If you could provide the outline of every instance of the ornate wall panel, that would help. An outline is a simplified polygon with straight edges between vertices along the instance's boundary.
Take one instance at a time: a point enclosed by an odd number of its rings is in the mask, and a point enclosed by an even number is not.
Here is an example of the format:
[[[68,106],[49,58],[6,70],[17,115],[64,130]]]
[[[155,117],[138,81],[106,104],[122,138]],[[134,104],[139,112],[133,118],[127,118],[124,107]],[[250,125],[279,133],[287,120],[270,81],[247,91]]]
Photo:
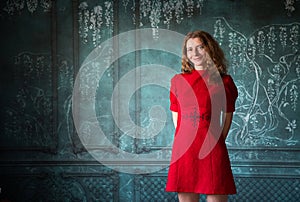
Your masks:
[[[178,201],[176,193],[166,193],[164,189],[174,131],[169,108],[169,81],[173,74],[180,72],[181,40],[174,41],[170,33],[184,35],[191,30],[200,29],[208,31],[218,40],[225,53],[230,65],[230,72],[239,90],[236,110],[227,143],[238,192],[236,196],[230,196],[230,201],[299,201],[300,145],[299,128],[300,32],[300,1],[280,0],[276,1],[184,0],[105,0],[101,1],[83,0],[2,0],[0,4],[1,47],[0,74],[1,105],[0,162],[0,200],[5,198],[16,201]],[[134,30],[148,28],[146,34]],[[200,196],[203,202],[206,196]]]
[[[300,184],[299,178],[294,179],[283,177],[285,178],[273,178],[261,176],[257,177],[241,177],[235,177],[235,180],[238,192],[237,195],[233,195],[229,196],[229,201],[294,201],[298,201],[299,197],[299,188]],[[174,193],[168,193],[164,192],[165,185],[166,181],[164,175],[154,174],[156,175],[148,175],[138,176],[135,178],[137,194],[136,197],[136,201],[168,201],[166,202],[178,201],[177,195]],[[205,196],[201,194],[200,200],[205,202]]]
[[[1,149],[16,150],[42,150],[45,152],[56,152],[57,142],[58,139],[56,130],[57,126],[57,107],[56,103],[57,95],[57,62],[55,46],[56,42],[55,37],[55,28],[56,20],[54,6],[51,1],[44,1],[39,4],[34,1],[8,1],[2,2],[1,19],[1,42],[2,46],[1,53],[1,74],[3,78],[1,81],[2,91],[1,101],[3,108],[1,108],[1,126],[2,130],[1,141]]]

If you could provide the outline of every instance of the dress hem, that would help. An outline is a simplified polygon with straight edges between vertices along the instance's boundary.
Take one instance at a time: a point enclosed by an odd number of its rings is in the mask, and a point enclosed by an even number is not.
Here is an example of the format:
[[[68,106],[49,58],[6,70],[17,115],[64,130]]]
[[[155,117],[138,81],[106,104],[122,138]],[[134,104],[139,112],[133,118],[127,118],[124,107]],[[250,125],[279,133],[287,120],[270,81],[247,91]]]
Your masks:
[[[211,195],[234,195],[238,193],[236,192],[211,192],[199,191],[183,190],[177,190],[173,189],[175,190],[170,189],[169,191],[169,189],[164,191],[169,192],[184,193],[194,193],[198,194]]]

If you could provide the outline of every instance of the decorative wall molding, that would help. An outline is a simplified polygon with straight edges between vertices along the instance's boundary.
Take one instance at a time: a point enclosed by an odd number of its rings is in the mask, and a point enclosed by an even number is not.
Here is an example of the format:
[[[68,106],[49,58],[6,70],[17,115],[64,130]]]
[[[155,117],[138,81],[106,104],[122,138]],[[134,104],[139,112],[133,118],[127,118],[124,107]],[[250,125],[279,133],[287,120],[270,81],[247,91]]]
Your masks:
[[[250,200],[269,201],[287,201],[285,200],[296,202],[300,196],[298,188],[296,188],[300,186],[300,178],[294,178],[293,180],[285,178],[277,177],[255,177],[251,176],[246,177],[240,176],[235,176],[235,181],[237,189],[237,195],[229,195],[229,201],[246,201]],[[164,191],[165,189],[166,178],[164,174],[159,175],[155,174],[153,175],[140,175],[135,177],[136,190],[137,192],[135,201],[146,201],[150,200],[163,201],[178,201],[176,193],[169,193]],[[201,195],[201,200],[205,201],[205,195]]]

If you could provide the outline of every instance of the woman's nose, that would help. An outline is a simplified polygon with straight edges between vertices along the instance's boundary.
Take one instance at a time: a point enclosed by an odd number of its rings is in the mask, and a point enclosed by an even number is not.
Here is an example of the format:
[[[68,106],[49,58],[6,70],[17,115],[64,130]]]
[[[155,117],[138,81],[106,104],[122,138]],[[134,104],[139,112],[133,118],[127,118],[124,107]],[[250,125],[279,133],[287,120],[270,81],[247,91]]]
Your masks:
[[[195,48],[193,52],[193,54],[197,56],[198,54],[199,56],[199,52],[197,48]]]

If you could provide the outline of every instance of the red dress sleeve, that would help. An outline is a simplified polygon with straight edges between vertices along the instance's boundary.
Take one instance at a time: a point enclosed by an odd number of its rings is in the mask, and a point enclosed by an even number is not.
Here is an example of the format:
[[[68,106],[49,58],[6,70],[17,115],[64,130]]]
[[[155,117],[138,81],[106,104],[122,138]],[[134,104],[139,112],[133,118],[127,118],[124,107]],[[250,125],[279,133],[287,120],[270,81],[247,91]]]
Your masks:
[[[171,79],[170,94],[170,110],[176,112],[178,112],[178,102],[177,95],[176,80],[176,75]]]
[[[238,91],[236,86],[231,76],[229,75],[227,75],[223,77],[224,86],[226,94],[226,106],[227,104],[226,112],[234,112],[235,110],[235,103],[238,96]]]

